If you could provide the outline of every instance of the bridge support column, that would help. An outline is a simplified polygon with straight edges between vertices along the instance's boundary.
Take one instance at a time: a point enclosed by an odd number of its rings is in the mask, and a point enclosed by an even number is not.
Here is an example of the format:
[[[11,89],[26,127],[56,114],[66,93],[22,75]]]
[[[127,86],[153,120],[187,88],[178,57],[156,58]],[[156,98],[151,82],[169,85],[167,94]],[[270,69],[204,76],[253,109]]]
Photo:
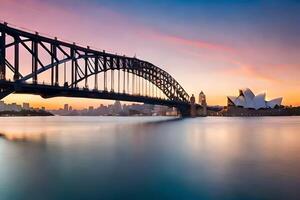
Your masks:
[[[190,108],[184,107],[186,108],[177,108],[180,113],[180,116],[186,118],[186,117],[190,117],[191,116],[190,113],[191,115]]]
[[[57,62],[54,66],[55,61],[56,63],[57,61],[57,49],[55,45],[53,44],[51,44],[51,54],[52,52],[51,62],[52,66],[51,71],[51,85],[58,85],[59,79],[58,72],[59,74],[58,66]]]
[[[0,80],[5,80],[6,76],[6,69],[5,64],[6,52],[5,47],[6,41],[5,43],[6,39],[6,35],[5,32],[0,32],[1,36],[0,34]]]
[[[73,88],[76,87],[72,84],[75,82],[75,75],[76,77],[75,70],[75,50],[73,48],[70,50],[71,58],[72,58],[71,63],[71,87]],[[73,45],[75,45],[74,43]]]
[[[57,63],[55,66],[55,85],[58,86],[59,84],[59,66]],[[56,58],[57,56],[57,50],[55,45],[53,51],[54,49],[54,54]]]
[[[98,76],[99,68],[98,70],[99,66],[99,57],[100,56],[96,55],[95,60],[95,73],[94,88],[96,90],[98,90]]]
[[[203,108],[198,107],[196,104],[189,104],[191,105],[184,107],[180,107],[176,109],[181,113],[179,114],[183,117],[206,117],[207,115],[206,110],[205,112],[205,108],[201,107]]]
[[[195,98],[193,94],[190,99],[190,104],[185,106],[182,106],[177,108],[179,111],[182,117],[197,117],[198,115],[197,109],[197,105],[195,103]]]
[[[34,74],[33,79],[33,83],[36,84],[37,82],[37,77],[38,61],[38,43],[35,41],[33,41],[32,44],[32,53],[33,51],[32,60],[32,73]]]
[[[85,65],[84,69],[85,77],[85,88],[88,89],[88,56],[87,58],[88,55],[86,51],[85,53],[85,59],[84,57]]]
[[[103,61],[104,75],[103,82],[104,80],[103,86],[104,84],[104,91],[107,91],[107,58],[108,57],[104,56]]]
[[[16,42],[14,49],[14,61],[15,71],[13,79],[15,80],[15,81],[19,79],[19,45],[18,40],[19,39],[15,38],[15,42]]]

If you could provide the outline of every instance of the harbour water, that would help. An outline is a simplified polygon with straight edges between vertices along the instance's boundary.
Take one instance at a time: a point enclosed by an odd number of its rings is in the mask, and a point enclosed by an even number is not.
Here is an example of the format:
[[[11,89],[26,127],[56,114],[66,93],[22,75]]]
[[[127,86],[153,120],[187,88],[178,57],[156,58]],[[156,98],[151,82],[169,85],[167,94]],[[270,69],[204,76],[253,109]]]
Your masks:
[[[162,117],[30,117],[0,118],[0,186],[0,200],[7,200],[106,199],[260,199],[300,199],[300,117],[281,117],[237,118],[208,117],[204,118],[183,119]]]

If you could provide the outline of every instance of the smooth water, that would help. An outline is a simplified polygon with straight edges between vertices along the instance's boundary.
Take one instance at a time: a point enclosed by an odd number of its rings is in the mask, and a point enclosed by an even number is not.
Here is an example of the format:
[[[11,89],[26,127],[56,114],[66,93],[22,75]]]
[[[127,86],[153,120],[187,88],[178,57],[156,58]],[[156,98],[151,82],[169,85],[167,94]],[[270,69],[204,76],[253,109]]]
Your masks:
[[[181,119],[161,117],[56,117],[40,117],[0,118],[0,149],[0,200],[7,200],[106,199],[245,199],[300,199],[300,117],[226,118],[210,118]]]

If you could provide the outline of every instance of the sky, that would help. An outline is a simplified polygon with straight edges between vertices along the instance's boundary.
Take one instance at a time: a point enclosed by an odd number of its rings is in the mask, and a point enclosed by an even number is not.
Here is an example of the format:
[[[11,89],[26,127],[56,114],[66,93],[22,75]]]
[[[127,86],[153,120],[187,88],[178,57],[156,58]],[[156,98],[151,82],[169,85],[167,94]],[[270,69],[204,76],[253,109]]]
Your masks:
[[[300,1],[267,1],[245,0],[241,1],[203,0],[187,0],[141,1],[137,0],[127,1],[111,0],[107,1],[97,0],[82,1],[75,0],[1,0],[0,20],[25,28],[69,41],[128,56],[136,56],[140,59],[146,60],[167,71],[181,84],[189,94],[198,94],[202,89],[206,95],[209,105],[226,105],[227,100],[226,96],[238,95],[238,89],[248,87],[256,93],[266,92],[268,99],[283,97],[283,105],[300,105],[300,7]],[[68,103],[77,108],[85,107],[89,105],[97,106],[101,103],[108,103],[108,101],[67,98],[42,99],[40,96],[12,94],[5,98],[5,102],[14,102],[21,103],[25,100],[35,106],[45,106],[49,108],[55,108],[62,107],[64,103]]]

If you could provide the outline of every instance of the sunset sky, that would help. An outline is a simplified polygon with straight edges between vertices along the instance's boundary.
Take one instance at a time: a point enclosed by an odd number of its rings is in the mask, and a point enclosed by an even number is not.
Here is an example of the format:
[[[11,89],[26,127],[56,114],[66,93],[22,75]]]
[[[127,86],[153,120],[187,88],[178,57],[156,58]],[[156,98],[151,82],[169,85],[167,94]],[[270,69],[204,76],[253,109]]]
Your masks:
[[[206,93],[209,105],[226,105],[226,95],[237,95],[239,88],[250,87],[255,93],[266,92],[269,99],[282,96],[284,105],[300,105],[300,1],[228,1],[173,0],[155,1],[142,1],[138,0],[128,1],[111,0],[107,1],[97,0],[82,1],[76,0],[0,0],[0,20],[16,25],[70,41],[99,48],[111,52],[129,56],[136,56],[140,59],[146,60],[167,71],[184,87],[189,94],[197,94],[202,90]],[[14,102],[21,103],[26,101],[35,106],[44,106],[48,108],[61,107],[64,103],[68,103],[78,108],[90,105],[96,106],[109,101],[62,98],[57,98],[45,100],[38,96],[26,95],[11,95],[3,99],[7,102]]]

